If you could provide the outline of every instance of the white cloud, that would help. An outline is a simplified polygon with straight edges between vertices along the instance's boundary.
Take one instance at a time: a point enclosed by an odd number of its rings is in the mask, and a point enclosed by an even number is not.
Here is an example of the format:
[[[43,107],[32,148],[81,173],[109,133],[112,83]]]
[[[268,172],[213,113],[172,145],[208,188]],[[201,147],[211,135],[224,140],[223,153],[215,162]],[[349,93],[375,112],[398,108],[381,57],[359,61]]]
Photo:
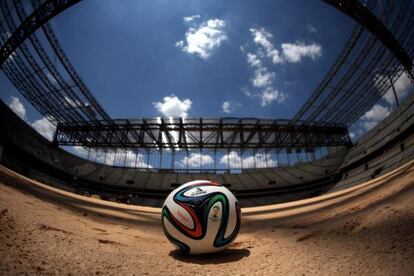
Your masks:
[[[245,157],[241,157],[238,152],[234,151],[230,151],[228,154],[224,155],[220,158],[220,163],[226,165],[228,164],[230,168],[241,168],[242,166],[242,161],[243,163],[243,167],[248,168],[253,168],[255,163],[256,164],[256,168],[262,168],[266,167],[266,162],[268,167],[276,167],[277,165],[277,161],[273,159],[272,159],[270,154],[260,153],[259,153]]]
[[[190,99],[185,99],[181,100],[177,97],[174,95],[170,95],[172,96],[168,96],[164,97],[162,102],[154,102],[153,104],[157,111],[167,117],[185,117],[188,115],[187,111],[191,108],[192,102]]]
[[[270,154],[258,153],[257,154],[253,156],[245,157],[243,160],[244,164],[246,164],[252,167],[253,167],[252,164],[256,163],[256,167],[258,168],[273,167],[277,167],[277,161],[274,159],[272,159]],[[267,160],[267,164],[266,162]]]
[[[267,31],[263,28],[258,29],[254,28],[250,28],[250,31],[253,37],[253,41],[258,45],[264,48],[265,51],[267,56],[271,59],[274,64],[283,63],[283,61],[281,57],[279,52],[270,41],[270,39],[274,36],[269,32]]]
[[[45,116],[44,118],[37,120],[31,124],[32,127],[43,136],[50,141],[54,140],[53,139],[53,136],[56,129],[55,125],[54,125],[50,122],[53,118],[51,116],[49,121]],[[21,118],[26,121],[26,110],[23,104],[20,102],[19,98],[12,96],[11,98],[11,102],[9,103],[9,107]]]
[[[250,66],[255,67],[260,67],[258,68],[262,67],[262,63],[259,57],[257,56],[259,55],[253,54],[249,52],[248,54],[247,52],[247,61]]]
[[[404,72],[403,72],[399,78],[394,82],[394,87],[398,98],[400,99],[407,95],[407,94],[412,86],[409,76]],[[384,98],[388,103],[393,104],[395,103],[395,97],[391,87],[384,95]]]
[[[260,88],[267,87],[271,85],[272,85],[275,75],[275,73],[273,72],[269,72],[266,67],[261,67],[263,68],[257,69],[255,70],[253,80],[252,78],[252,82],[253,86]]]
[[[382,120],[389,115],[390,111],[388,107],[383,106],[379,104],[376,104],[368,111],[363,115],[363,119],[368,120],[380,121]]]
[[[33,128],[37,131],[43,136],[50,141],[52,141],[56,129],[55,125],[52,124],[48,118],[44,117],[41,119],[37,120],[31,124]]]
[[[383,106],[379,104],[376,104],[368,111],[362,116],[362,125],[367,131],[371,129],[376,126],[379,122],[386,118],[390,113],[390,109],[387,107]]]
[[[230,106],[231,108],[230,103],[231,102],[226,101],[224,103],[223,101],[222,108],[223,112],[227,113],[231,113]]]
[[[73,153],[74,153],[79,156],[84,157],[84,158],[87,157],[88,153],[88,152],[84,147],[80,146],[74,146],[72,147]]]
[[[25,119],[26,117],[26,110],[24,106],[20,101],[19,98],[12,96],[11,99],[10,103],[8,105],[21,119]]]
[[[322,47],[318,44],[314,43],[310,44],[305,44],[301,42],[298,42],[294,43],[282,43],[281,45],[283,53],[283,56],[286,61],[294,63],[297,63],[301,61],[303,57],[309,57],[313,60],[314,60],[322,55]]]
[[[101,152],[97,152],[91,151],[90,158],[91,159],[95,160],[96,162],[110,166],[116,165],[118,164],[115,164],[116,159],[118,159],[124,160],[125,156],[124,155],[122,159],[117,156],[124,153],[116,153],[112,151],[106,152],[107,153]]]
[[[307,24],[306,29],[307,27],[307,31],[309,31],[311,33],[317,33],[318,31],[318,29],[314,26],[310,24]]]
[[[224,101],[226,102],[223,102],[222,107],[222,111],[226,113],[230,113],[234,112],[236,108],[240,107],[241,105],[240,103],[236,103],[228,101]]]
[[[120,151],[116,152],[112,151],[105,153],[100,154],[98,153],[96,157],[96,162],[104,164],[110,166],[124,165],[127,167],[149,168],[153,168],[152,166],[146,163],[146,159],[145,155],[129,150],[125,151]],[[118,164],[116,164],[116,162],[121,160],[122,163]],[[124,161],[125,159],[125,164],[123,163]]]
[[[200,166],[212,164],[214,161],[212,157],[212,156],[206,154],[196,153],[191,153],[190,155],[185,157],[181,160],[176,162],[176,164],[180,167],[186,167],[188,161],[188,166],[191,167],[200,167]]]
[[[182,41],[177,41],[175,45],[176,47],[184,49],[182,48],[186,47],[184,45],[184,41],[180,40]]]
[[[288,96],[280,92],[273,87],[273,83],[275,78],[275,73],[270,71],[269,71],[267,67],[263,65],[262,56],[259,49],[258,52],[254,54],[249,52],[246,56],[247,58],[247,62],[254,70],[254,74],[251,81],[253,87],[260,88],[260,92],[251,92],[246,88],[243,89],[244,94],[250,97],[255,98],[259,98],[262,106],[265,106],[275,101],[281,103],[285,101]]]
[[[265,87],[270,86],[272,85],[274,80],[275,74],[274,72],[269,72],[268,68],[267,67],[263,65],[263,61],[261,59],[263,58],[263,54],[259,49],[256,54],[251,53],[247,53],[247,62],[251,67],[255,69],[253,78],[251,80],[253,86],[256,87],[261,88]]]
[[[117,156],[118,157],[119,155],[121,159],[125,158],[125,165],[131,167],[137,167],[152,168],[152,166],[146,163],[146,156],[142,154],[134,152],[130,150],[127,150],[129,151],[119,153],[118,151]]]
[[[224,155],[220,158],[220,163],[223,164],[227,165],[227,164],[232,168],[240,168],[241,166],[241,159],[242,159],[236,151],[230,151],[228,154]]]
[[[200,15],[191,15],[193,16],[189,16],[183,17],[184,22],[185,22],[187,23],[199,18],[200,18]]]
[[[368,131],[375,127],[378,123],[379,122],[371,121],[365,121],[361,123],[363,124],[362,125],[366,131]]]
[[[146,162],[146,156],[142,154],[138,154],[136,155],[137,157],[135,165],[137,167],[149,168],[153,168],[153,166],[147,163]]]
[[[274,36],[264,28],[249,28],[253,41],[257,46],[255,53],[249,52],[246,55],[248,64],[254,69],[254,73],[251,79],[251,83],[254,88],[261,89],[257,92],[252,92],[244,88],[243,91],[247,96],[259,98],[262,106],[265,106],[273,102],[282,103],[287,99],[287,95],[279,91],[274,87],[275,73],[269,69],[265,64],[265,58],[268,58],[274,64],[280,64],[288,62],[294,63],[298,63],[305,57],[309,57],[314,60],[318,57],[322,55],[322,47],[315,43],[309,44],[305,44],[301,42],[291,43],[281,43],[282,54],[278,49],[277,50],[271,40]],[[243,53],[245,49],[243,46]]]
[[[209,58],[215,49],[221,45],[223,41],[227,40],[226,34],[224,30],[226,25],[225,21],[216,18],[200,23],[196,28],[190,27],[185,36],[185,41],[181,40],[181,41],[176,42],[176,47],[180,48],[184,52],[197,55],[201,58],[205,60]]]
[[[249,97],[252,97],[253,95],[253,93],[246,87],[242,87],[242,89],[241,89],[244,94]]]
[[[287,95],[276,90],[272,87],[266,87],[266,89],[265,89],[260,92],[261,104],[263,106],[265,106],[275,101],[278,103],[282,103],[287,99]]]

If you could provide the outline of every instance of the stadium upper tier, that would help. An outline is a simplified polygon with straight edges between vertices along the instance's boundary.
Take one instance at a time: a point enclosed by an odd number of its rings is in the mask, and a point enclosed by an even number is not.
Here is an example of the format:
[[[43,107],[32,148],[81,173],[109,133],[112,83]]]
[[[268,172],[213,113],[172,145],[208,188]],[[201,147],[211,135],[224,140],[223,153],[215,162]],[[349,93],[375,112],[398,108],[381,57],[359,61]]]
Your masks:
[[[133,147],[174,148],[208,148],[237,147],[241,148],[316,147],[349,143],[349,138],[344,127],[348,127],[367,111],[390,89],[401,74],[405,72],[411,77],[413,73],[412,60],[414,53],[414,2],[409,0],[379,2],[370,0],[363,4],[356,0],[326,0],[326,2],[354,19],[357,24],[351,36],[333,66],[308,100],[288,124],[283,121],[252,120],[252,122],[242,119],[229,122],[225,119],[192,119],[173,118],[173,123],[161,119],[139,120],[114,120],[106,113],[81,79],[65,54],[51,27],[47,21],[78,2],[78,0],[31,0],[30,3],[19,0],[2,0],[0,4],[0,46],[0,65],[5,74],[26,99],[43,115],[58,127],[55,142],[65,145],[79,145],[87,147],[114,147],[129,148]],[[58,65],[51,61],[55,55],[58,60]],[[186,126],[185,119],[191,122]]]

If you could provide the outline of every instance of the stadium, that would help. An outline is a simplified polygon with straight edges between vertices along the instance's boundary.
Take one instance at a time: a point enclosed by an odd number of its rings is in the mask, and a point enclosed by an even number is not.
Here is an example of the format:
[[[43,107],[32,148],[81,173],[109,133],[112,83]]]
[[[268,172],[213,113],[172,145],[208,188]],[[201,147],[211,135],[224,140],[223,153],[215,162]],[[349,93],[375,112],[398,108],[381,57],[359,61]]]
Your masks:
[[[234,101],[223,102],[222,113],[200,113],[214,116],[188,116],[190,99],[179,102],[188,106],[181,115],[146,116],[129,118],[113,116],[100,102],[106,95],[89,88],[88,80],[96,87],[117,70],[96,68],[97,72],[104,72],[100,80],[80,77],[88,60],[72,62],[71,41],[58,39],[63,30],[54,27],[55,21],[71,12],[65,20],[77,20],[84,10],[109,5],[105,2],[68,0],[0,0],[1,89],[0,114],[0,274],[5,275],[28,274],[118,274],[148,275],[193,273],[226,275],[253,274],[263,275],[286,274],[358,274],[411,275],[414,270],[414,160],[414,68],[414,2],[409,0],[392,1],[325,0],[312,3],[333,18],[339,18],[354,28],[331,44],[339,47],[323,70],[311,67],[319,73],[305,72],[316,84],[299,105],[288,118],[251,113],[235,113],[247,104]],[[161,209],[167,196],[178,187],[193,180],[206,180],[221,184],[232,192],[240,203],[242,218],[240,234],[228,249],[214,255],[186,256],[180,254],[165,240],[160,221]],[[301,57],[289,55],[288,48],[303,46],[313,51],[306,57],[313,61],[322,55],[317,53],[318,45],[282,44],[280,52],[269,41],[275,38],[262,28],[252,26],[249,30],[258,49],[253,55],[244,43],[238,50],[247,60],[257,79],[252,80],[252,86],[263,90],[257,94],[244,87],[239,92],[250,102],[261,100],[257,106],[267,106],[288,101],[286,95],[270,86],[274,77],[263,59],[271,58],[274,65],[295,65]],[[231,20],[212,19],[198,25],[189,25],[186,35],[197,35],[199,30],[216,27],[210,33],[218,40],[204,48],[191,48],[189,36],[175,44],[173,51],[192,56],[191,62],[212,62],[212,52],[227,40],[226,48],[232,46],[230,36],[220,32]],[[43,119],[31,124],[17,95]],[[40,121],[52,130],[46,135],[36,127]],[[199,16],[184,17],[185,24],[194,24]],[[136,97],[144,102],[152,92],[144,91]],[[138,108],[145,114],[152,114],[138,101]],[[308,24],[308,32],[316,35],[316,28]],[[13,90],[16,94],[11,97],[4,90]],[[161,110],[163,103],[154,103],[154,107]],[[280,114],[269,108],[268,114]],[[297,1],[296,6],[310,5]],[[170,95],[163,99],[179,99]]]

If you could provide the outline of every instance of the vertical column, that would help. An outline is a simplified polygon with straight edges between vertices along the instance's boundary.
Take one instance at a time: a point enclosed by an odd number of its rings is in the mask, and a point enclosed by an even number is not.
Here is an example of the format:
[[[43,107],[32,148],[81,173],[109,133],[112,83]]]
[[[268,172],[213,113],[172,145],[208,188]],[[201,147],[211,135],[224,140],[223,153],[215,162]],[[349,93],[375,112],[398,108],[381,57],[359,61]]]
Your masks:
[[[123,167],[126,167],[128,165],[126,164],[127,160],[128,150],[125,150],[124,153]]]
[[[276,162],[277,162],[276,167],[280,167],[279,158],[279,154],[277,150],[275,148]]]
[[[296,160],[297,162],[295,163],[299,164],[304,162],[303,158],[302,149],[300,148],[296,148],[295,152]]]
[[[186,159],[185,157],[186,161],[186,171],[188,174],[189,164],[189,150],[186,150]]]
[[[240,167],[242,171],[244,167],[243,161],[245,159],[243,158],[244,154],[245,153],[243,149],[240,149],[241,163],[241,167]]]
[[[229,154],[230,156],[230,151],[228,148],[227,153],[227,169],[230,170],[231,169],[230,166],[230,159]]]
[[[134,166],[135,168],[138,167],[138,163],[139,149],[136,149],[135,152],[135,162]]]
[[[316,157],[315,159],[315,152],[313,148],[311,149],[309,149],[308,154],[308,161],[312,162],[315,161]]]
[[[202,154],[203,154],[202,148],[200,148],[199,150],[200,152],[199,153],[199,157],[200,169],[199,167],[201,173],[202,167],[203,169],[203,165],[202,162],[203,164],[203,159],[201,158],[203,158]]]
[[[157,168],[161,169],[162,167],[162,163],[163,153],[162,149],[157,150],[159,151],[159,167]]]
[[[214,171],[216,174],[217,172],[217,150],[215,147],[214,152],[213,156],[214,155],[213,159]]]
[[[286,151],[287,158],[287,162],[288,164],[286,165],[291,166],[291,159],[290,161],[291,156],[290,155],[292,151],[290,148],[287,148]]]
[[[389,80],[391,84],[392,89],[395,99],[397,108],[398,107],[400,106],[398,96],[395,89],[394,84],[391,77],[390,72],[388,75]]]
[[[171,156],[171,170],[175,171],[175,165],[176,155],[176,151],[173,147],[172,149]]]
[[[146,150],[146,164],[148,170],[150,167],[150,163],[151,149],[147,149],[149,150]]]

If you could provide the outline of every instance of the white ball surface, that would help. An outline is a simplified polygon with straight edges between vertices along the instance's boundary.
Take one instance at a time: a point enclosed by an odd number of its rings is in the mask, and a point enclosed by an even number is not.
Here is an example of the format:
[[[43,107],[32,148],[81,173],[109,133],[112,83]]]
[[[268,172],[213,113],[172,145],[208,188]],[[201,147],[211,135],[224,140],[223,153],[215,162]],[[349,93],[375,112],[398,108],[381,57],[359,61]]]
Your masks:
[[[228,247],[231,242],[235,239],[239,231],[241,218],[239,203],[233,194],[225,187],[217,183],[206,180],[196,180],[182,185],[170,193],[163,205],[161,218],[164,231],[169,241],[177,247],[183,252],[191,254],[198,254],[218,252]]]

